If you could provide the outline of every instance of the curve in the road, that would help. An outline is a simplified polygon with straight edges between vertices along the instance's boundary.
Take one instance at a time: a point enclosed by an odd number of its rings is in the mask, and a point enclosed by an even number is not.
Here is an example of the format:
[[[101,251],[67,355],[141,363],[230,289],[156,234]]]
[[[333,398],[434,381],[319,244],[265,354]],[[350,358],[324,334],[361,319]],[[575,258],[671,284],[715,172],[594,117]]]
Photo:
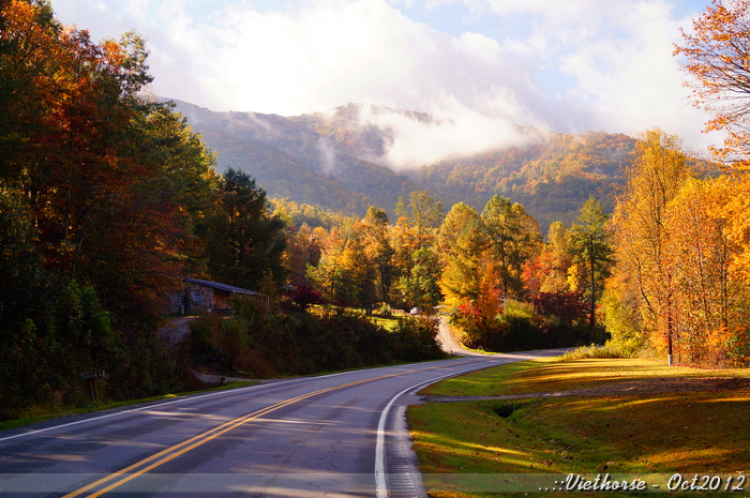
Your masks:
[[[192,450],[249,422],[282,408],[321,394],[379,380],[442,368],[442,365],[423,368],[356,381],[308,393],[286,400],[237,418],[170,447],[87,485],[73,492],[67,494],[62,498],[73,498],[91,491],[112,481],[117,481],[87,496],[87,498],[97,498],[158,467]],[[383,442],[384,426],[390,408],[397,398],[406,392],[441,379],[456,375],[452,374],[421,382],[402,391],[392,398],[382,413],[378,428],[376,454],[376,468],[377,494],[378,498],[387,496],[385,482]],[[475,360],[462,362],[461,364],[475,363]]]
[[[469,350],[457,340],[446,318],[441,316],[439,320],[438,339],[441,344],[442,349],[449,354],[460,356],[472,356],[487,357],[489,354]]]
[[[71,422],[12,430],[0,437],[0,494],[27,498],[38,496],[96,497],[110,492],[124,497],[137,493],[143,496],[224,496],[226,492],[274,497],[349,496],[388,496],[389,489],[398,491],[398,483],[421,480],[407,443],[408,432],[393,429],[404,416],[405,407],[415,399],[407,394],[438,380],[498,364],[553,354],[551,351],[508,355],[483,355],[462,360],[446,360],[428,364],[398,366],[297,379],[182,398],[101,415],[87,416]],[[403,470],[405,460],[411,460],[411,470]],[[401,448],[395,456],[393,447]]]

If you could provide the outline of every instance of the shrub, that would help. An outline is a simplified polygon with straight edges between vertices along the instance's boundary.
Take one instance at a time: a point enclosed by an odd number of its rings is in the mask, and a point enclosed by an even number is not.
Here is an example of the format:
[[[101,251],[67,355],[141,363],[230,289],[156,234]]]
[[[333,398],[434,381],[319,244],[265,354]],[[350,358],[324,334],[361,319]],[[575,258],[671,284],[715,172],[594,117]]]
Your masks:
[[[189,348],[193,354],[197,354],[209,352],[214,349],[214,344],[212,338],[215,336],[219,326],[220,318],[214,315],[203,315],[192,321],[189,326],[190,331],[188,339]]]
[[[416,361],[442,358],[447,355],[441,350],[437,340],[439,322],[437,318],[425,316],[407,317],[401,320],[396,328],[390,335],[395,355],[398,360],[407,361]]]
[[[503,312],[494,317],[483,317],[477,306],[467,302],[460,307],[451,322],[464,332],[465,342],[468,346],[489,351],[513,351],[576,346],[598,338],[601,333],[600,328],[591,333],[585,319],[581,319],[580,304],[576,302],[577,297],[573,294],[560,295],[542,294],[542,300],[534,304],[511,300],[505,300]],[[542,314],[542,309],[555,312]]]
[[[630,357],[617,349],[609,345],[604,345],[604,346],[592,344],[593,345],[579,347],[567,353],[560,358],[560,361],[568,361],[586,359],[598,359],[621,358]]]
[[[285,292],[284,297],[300,307],[303,310],[311,305],[318,304],[327,304],[328,302],[318,290],[308,285],[297,285]]]
[[[405,361],[417,361],[444,357],[437,343],[437,320],[425,317],[405,318],[391,334],[359,314],[342,311],[322,316],[294,307],[280,305],[268,311],[250,298],[235,301],[235,316],[222,319],[210,316],[202,317],[192,323],[190,345],[195,356],[214,351],[223,368],[244,373],[260,378],[278,375],[302,375]]]

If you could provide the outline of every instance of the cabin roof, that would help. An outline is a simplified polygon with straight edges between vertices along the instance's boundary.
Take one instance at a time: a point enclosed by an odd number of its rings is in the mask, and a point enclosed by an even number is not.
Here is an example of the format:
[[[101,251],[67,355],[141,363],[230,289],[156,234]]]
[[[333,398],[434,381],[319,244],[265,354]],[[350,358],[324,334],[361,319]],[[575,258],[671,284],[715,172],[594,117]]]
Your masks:
[[[232,293],[255,295],[261,295],[263,294],[254,291],[233,286],[226,284],[211,281],[192,278],[185,278],[186,282]]]

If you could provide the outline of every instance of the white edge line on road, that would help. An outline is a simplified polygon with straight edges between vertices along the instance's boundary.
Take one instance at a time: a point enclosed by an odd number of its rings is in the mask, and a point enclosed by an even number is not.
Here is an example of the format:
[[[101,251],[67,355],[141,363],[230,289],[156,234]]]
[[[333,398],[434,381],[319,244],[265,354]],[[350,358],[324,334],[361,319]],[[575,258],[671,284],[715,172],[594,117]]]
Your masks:
[[[11,436],[0,438],[0,442],[23,437],[35,435],[53,430],[96,421],[113,417],[131,413],[181,403],[190,400],[195,400],[199,398],[206,398],[219,395],[235,394],[241,392],[259,389],[266,386],[280,384],[274,383],[272,384],[264,384],[242,388],[224,390],[210,393],[185,396],[179,399],[157,404],[151,404],[132,409],[124,410],[108,414],[53,426],[42,429],[34,430]],[[352,371],[348,372],[343,372],[314,377],[307,377],[291,379],[287,381],[289,383],[312,379],[318,379],[350,374],[356,373],[359,371]]]
[[[388,415],[391,408],[395,401],[402,395],[410,391],[419,388],[424,385],[436,382],[451,377],[462,375],[473,370],[466,370],[468,371],[455,372],[418,383],[407,388],[397,394],[393,397],[382,411],[378,424],[376,444],[375,467],[376,493],[376,498],[388,498],[388,492],[385,469],[385,427]],[[504,364],[510,361],[497,361],[496,364]]]
[[[179,399],[157,404],[152,404],[137,408],[119,411],[105,415],[94,417],[54,426],[49,427],[42,429],[34,430],[11,436],[0,438],[0,442],[8,440],[37,434],[84,423],[96,421],[121,415],[165,406],[184,402],[188,400],[194,400],[199,397],[204,398],[222,394],[235,393],[247,390],[253,390],[264,386],[262,385],[222,391],[195,396],[187,396]]]

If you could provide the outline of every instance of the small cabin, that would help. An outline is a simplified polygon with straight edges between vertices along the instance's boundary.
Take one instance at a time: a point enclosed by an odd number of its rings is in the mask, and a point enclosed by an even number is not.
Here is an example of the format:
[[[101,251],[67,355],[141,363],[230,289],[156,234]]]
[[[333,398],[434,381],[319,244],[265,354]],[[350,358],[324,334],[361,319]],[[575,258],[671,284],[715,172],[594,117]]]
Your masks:
[[[231,312],[230,298],[240,295],[246,296],[257,301],[266,308],[269,306],[269,299],[267,295],[253,291],[217,282],[192,278],[184,278],[185,287],[180,291],[172,293],[168,301],[164,303],[162,313],[167,314],[187,314],[212,313],[227,314]]]

